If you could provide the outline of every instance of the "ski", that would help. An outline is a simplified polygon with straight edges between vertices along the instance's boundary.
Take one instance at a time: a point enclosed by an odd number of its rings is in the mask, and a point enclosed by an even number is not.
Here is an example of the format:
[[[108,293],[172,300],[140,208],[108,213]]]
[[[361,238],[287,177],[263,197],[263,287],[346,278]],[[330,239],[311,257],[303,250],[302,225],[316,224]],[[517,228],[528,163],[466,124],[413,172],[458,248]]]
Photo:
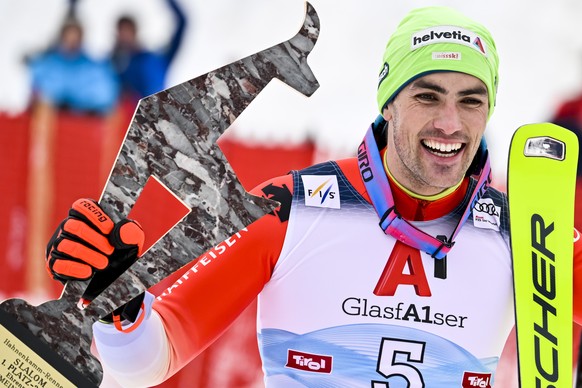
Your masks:
[[[573,235],[574,196],[578,154],[578,140],[573,132],[550,123],[523,125],[514,134],[510,146],[507,183],[510,220],[510,236],[512,253],[519,375],[520,387],[538,387],[572,388],[572,371]]]

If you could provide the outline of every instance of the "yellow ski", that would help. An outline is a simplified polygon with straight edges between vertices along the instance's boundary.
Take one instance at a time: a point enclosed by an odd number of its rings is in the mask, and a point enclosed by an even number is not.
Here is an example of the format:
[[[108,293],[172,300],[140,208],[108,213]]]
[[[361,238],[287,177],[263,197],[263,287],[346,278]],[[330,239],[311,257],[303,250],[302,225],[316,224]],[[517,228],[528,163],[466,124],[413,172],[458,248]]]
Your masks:
[[[508,190],[511,244],[513,261],[515,306],[520,384],[522,388],[539,387],[572,388],[572,326],[573,224],[575,187],[578,153],[578,141],[576,135],[570,131],[553,124],[542,123],[522,126],[514,134],[510,147],[508,173]]]

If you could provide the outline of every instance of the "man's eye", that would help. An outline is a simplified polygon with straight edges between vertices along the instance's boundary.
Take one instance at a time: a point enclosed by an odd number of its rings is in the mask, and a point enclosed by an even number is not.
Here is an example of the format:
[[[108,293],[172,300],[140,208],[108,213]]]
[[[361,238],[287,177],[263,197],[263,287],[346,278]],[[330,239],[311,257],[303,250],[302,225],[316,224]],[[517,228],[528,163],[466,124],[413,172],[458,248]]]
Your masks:
[[[417,99],[425,101],[434,101],[436,100],[436,96],[434,94],[426,93],[420,93],[422,94],[417,94],[416,97]]]
[[[484,103],[481,99],[473,98],[465,98],[464,100],[463,98],[463,103],[469,105],[475,106],[479,106],[483,104]]]

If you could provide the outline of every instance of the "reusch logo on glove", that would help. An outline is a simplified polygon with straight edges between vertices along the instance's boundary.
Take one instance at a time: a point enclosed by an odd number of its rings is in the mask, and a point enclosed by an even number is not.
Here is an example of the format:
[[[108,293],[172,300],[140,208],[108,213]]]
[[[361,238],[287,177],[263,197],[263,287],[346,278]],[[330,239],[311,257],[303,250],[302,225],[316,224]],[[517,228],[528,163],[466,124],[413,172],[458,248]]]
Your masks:
[[[454,26],[436,26],[418,32],[412,35],[411,40],[411,50],[415,50],[424,46],[439,43],[453,43],[462,44],[478,51],[484,55],[487,55],[487,49],[483,40],[475,33],[469,30]]]
[[[290,349],[288,349],[288,358],[286,367],[305,371],[330,374],[332,370],[332,357],[330,356],[320,355],[305,353]]]
[[[89,211],[94,214],[96,218],[95,219],[100,222],[105,222],[109,220],[109,219],[101,210],[101,209],[92,202],[88,200],[79,200],[79,205],[83,206],[84,207]]]

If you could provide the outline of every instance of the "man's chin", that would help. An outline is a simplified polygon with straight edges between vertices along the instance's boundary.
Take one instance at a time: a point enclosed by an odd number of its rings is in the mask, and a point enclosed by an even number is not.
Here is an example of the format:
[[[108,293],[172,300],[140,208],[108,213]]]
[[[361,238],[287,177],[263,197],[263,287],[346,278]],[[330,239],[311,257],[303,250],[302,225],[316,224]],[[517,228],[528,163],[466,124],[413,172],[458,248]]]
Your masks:
[[[440,179],[436,178],[435,180],[436,175],[432,175],[432,182],[430,176],[429,178],[430,185],[435,189],[435,191],[442,192],[447,190],[458,185],[462,180],[464,176],[457,175]]]

